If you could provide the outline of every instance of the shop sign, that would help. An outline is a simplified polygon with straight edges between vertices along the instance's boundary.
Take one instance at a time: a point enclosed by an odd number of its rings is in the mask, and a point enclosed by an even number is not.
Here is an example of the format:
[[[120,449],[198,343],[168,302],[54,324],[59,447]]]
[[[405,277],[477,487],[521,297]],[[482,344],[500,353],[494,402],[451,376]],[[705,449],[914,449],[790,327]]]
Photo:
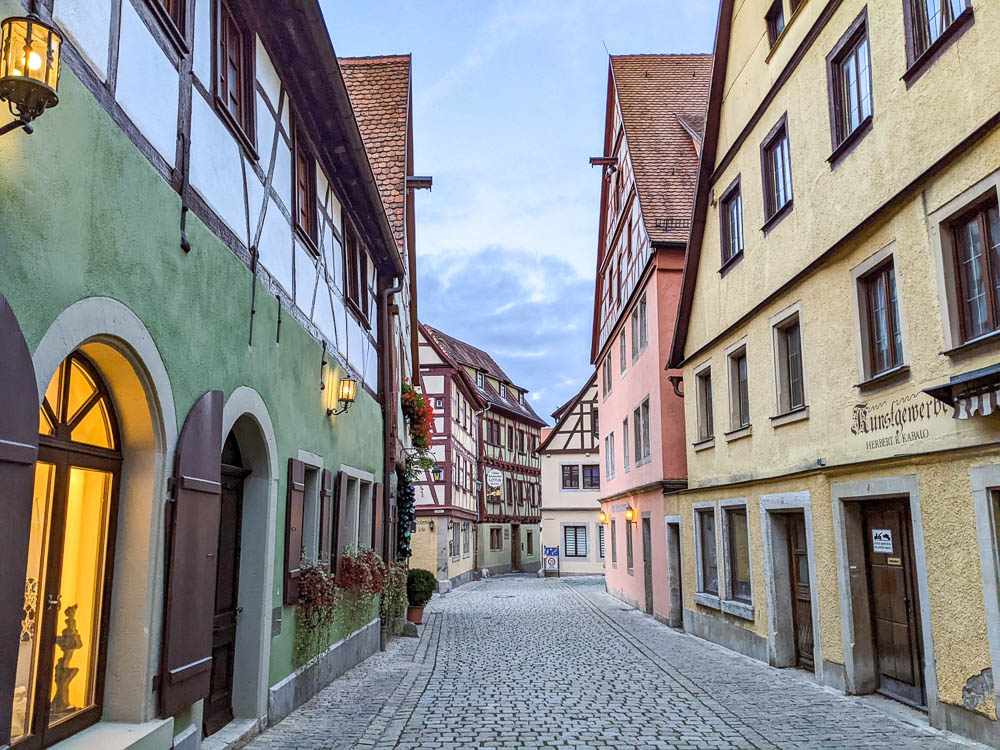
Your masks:
[[[486,481],[488,486],[492,488],[500,488],[503,482],[503,475],[501,471],[495,468],[489,470],[486,475]]]
[[[939,436],[954,429],[951,417],[952,407],[919,391],[905,396],[855,404],[851,416],[851,434],[863,441],[864,450],[870,451],[916,443],[931,437]]]
[[[873,552],[877,554],[892,554],[894,550],[893,548],[892,533],[891,529],[871,529]]]

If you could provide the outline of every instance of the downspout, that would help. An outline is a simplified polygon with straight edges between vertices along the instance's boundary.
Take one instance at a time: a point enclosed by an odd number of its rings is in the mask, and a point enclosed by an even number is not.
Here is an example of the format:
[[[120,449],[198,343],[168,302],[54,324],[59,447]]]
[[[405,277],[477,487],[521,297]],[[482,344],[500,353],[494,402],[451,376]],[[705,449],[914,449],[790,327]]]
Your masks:
[[[479,576],[479,543],[480,533],[479,526],[482,520],[483,511],[485,511],[485,492],[487,488],[484,474],[481,480],[480,490],[482,501],[477,496],[477,519],[475,541],[473,548],[474,565],[473,569],[475,578],[478,580]],[[482,415],[489,411],[492,405],[491,403],[487,403],[484,409],[477,411],[475,415],[476,419],[476,433],[477,467],[482,469],[482,444],[483,440],[481,430]]]
[[[404,282],[399,280],[396,285],[379,291],[377,307],[379,316],[379,341],[380,355],[379,360],[381,401],[383,416],[384,460],[384,479],[383,526],[385,537],[382,542],[384,560],[394,559],[395,555],[392,540],[388,538],[390,507],[395,501],[394,483],[395,465],[395,445],[394,440],[397,430],[395,405],[392,398],[393,354],[392,322],[388,310],[388,297],[403,290]],[[393,276],[394,282],[401,277]]]

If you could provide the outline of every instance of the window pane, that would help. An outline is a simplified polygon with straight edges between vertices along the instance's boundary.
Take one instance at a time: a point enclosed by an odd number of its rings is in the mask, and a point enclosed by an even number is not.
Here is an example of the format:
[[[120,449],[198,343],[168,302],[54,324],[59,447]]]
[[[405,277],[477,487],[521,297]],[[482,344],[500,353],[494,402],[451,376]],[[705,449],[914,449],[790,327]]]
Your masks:
[[[738,389],[738,421],[739,426],[745,426],[749,424],[748,385],[747,360],[745,354],[737,358],[736,362]]]
[[[785,330],[787,357],[787,377],[789,401],[788,407],[792,409],[804,405],[800,330],[799,324],[795,323]]]
[[[750,570],[747,518],[746,511],[728,511],[728,529],[730,557],[730,574],[731,594],[733,598],[749,601],[751,597]]]
[[[644,460],[651,456],[650,427],[650,413],[649,400],[643,402],[641,409],[642,413],[642,455]],[[636,452],[639,450],[637,445]]]
[[[70,438],[75,442],[83,443],[109,449],[114,449],[114,443],[109,412],[108,412],[105,398],[101,398],[96,404],[92,406],[83,418],[73,430]]]
[[[642,459],[642,452],[643,440],[641,420],[641,412],[639,408],[635,408],[633,414],[634,441],[637,463]]]
[[[1000,320],[1000,208],[996,204],[987,210],[987,224],[989,235],[988,241],[989,247],[988,258],[992,276],[991,283],[993,294],[994,320]]]
[[[891,360],[889,346],[888,319],[887,300],[884,274],[879,273],[867,283],[871,331],[871,344],[872,374],[877,374],[891,368]]]
[[[860,105],[857,63],[856,56],[852,55],[844,61],[842,68],[842,81],[843,89],[845,126],[844,135],[848,134],[856,128],[860,121]]]
[[[702,581],[703,585],[702,590],[707,593],[718,594],[717,560],[714,521],[714,512],[699,512],[698,516],[701,536],[700,543],[701,549]]]
[[[86,401],[96,392],[96,385],[78,361],[72,360],[70,367],[70,376],[68,394],[67,422],[72,421]]]
[[[861,119],[865,119],[871,115],[872,111],[871,96],[869,47],[867,37],[860,44],[857,51],[859,84],[861,104]]]
[[[113,476],[108,473],[74,467],[70,469],[59,595],[59,611],[57,618],[51,698],[49,724],[54,725],[94,704],[96,672],[99,643],[105,559],[106,535]]]
[[[956,231],[956,240],[959,268],[962,302],[965,314],[966,334],[968,338],[974,338],[985,333],[988,327],[987,299],[982,241],[978,216],[960,225]]]

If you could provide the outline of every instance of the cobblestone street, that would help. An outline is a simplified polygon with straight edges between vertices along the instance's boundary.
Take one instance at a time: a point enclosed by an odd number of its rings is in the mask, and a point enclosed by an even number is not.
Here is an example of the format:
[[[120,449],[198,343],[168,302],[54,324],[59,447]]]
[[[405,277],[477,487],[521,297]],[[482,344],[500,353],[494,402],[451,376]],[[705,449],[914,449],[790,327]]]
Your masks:
[[[816,686],[802,672],[776,670],[664,626],[607,596],[601,579],[540,579],[506,576],[468,585],[432,601],[426,612],[422,639],[396,639],[389,647],[344,676],[249,745],[255,750],[361,748],[721,748],[955,748],[972,746],[950,735],[905,723],[880,710],[877,700],[846,697]]]

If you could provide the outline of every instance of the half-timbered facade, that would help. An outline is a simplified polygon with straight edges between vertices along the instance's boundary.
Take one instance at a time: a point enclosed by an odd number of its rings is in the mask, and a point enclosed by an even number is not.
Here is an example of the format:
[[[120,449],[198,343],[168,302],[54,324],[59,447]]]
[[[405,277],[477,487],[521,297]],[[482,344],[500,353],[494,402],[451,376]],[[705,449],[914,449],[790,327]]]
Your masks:
[[[802,667],[819,683],[854,694],[878,693],[927,711],[931,725],[962,733],[992,747],[1000,746],[996,681],[1000,669],[998,392],[1000,386],[997,251],[1000,246],[1000,87],[996,59],[1000,4],[987,0],[742,0],[721,0],[709,109],[679,321],[668,366],[683,368],[690,488],[667,499],[684,565],[669,576],[682,588],[684,629],[779,667]]]
[[[542,549],[557,548],[558,565],[555,570],[545,569],[547,575],[575,575],[600,574],[604,572],[607,549],[606,527],[600,520],[601,471],[599,443],[598,402],[597,378],[595,373],[576,395],[552,414],[556,426],[543,432],[538,451],[541,469],[542,515]]]
[[[488,353],[428,326],[423,326],[428,335],[450,359],[462,368],[474,388],[475,397],[485,404],[478,416],[477,435],[480,459],[476,476],[479,510],[476,569],[490,573],[515,571],[534,572],[540,567],[540,467],[537,453],[543,421],[534,411],[526,398],[527,391],[515,385]]]
[[[425,470],[416,485],[416,532],[412,540],[411,567],[428,569],[436,573],[441,591],[466,582],[475,577],[475,543],[479,519],[478,484],[480,450],[478,438],[479,415],[485,406],[465,368],[452,359],[422,324],[419,329],[420,382],[424,395],[435,408],[431,444],[435,467]]]
[[[379,647],[378,612],[311,638],[296,616],[300,578],[308,565],[334,574],[350,548],[389,552],[392,472],[398,452],[398,382],[412,371],[413,258],[409,66],[391,73],[392,104],[350,93],[317,2],[41,0],[30,5],[64,35],[58,105],[34,123],[34,133],[8,132],[0,143],[0,475],[4,488],[0,562],[0,745],[33,750],[70,740],[79,746],[173,748],[224,747],[283,717],[330,679]],[[403,113],[384,142],[360,126],[367,107]],[[0,0],[0,17],[25,15],[27,2]],[[391,139],[392,179],[377,170]]]
[[[609,65],[604,154],[590,161],[603,169],[591,357],[597,371],[602,462],[602,508],[607,518],[608,555],[607,586],[614,595],[664,620],[670,616],[669,591],[661,572],[667,568],[662,494],[685,486],[686,470],[682,402],[669,381],[673,373],[663,371],[663,362],[672,338],[706,106],[711,55],[612,55]]]

